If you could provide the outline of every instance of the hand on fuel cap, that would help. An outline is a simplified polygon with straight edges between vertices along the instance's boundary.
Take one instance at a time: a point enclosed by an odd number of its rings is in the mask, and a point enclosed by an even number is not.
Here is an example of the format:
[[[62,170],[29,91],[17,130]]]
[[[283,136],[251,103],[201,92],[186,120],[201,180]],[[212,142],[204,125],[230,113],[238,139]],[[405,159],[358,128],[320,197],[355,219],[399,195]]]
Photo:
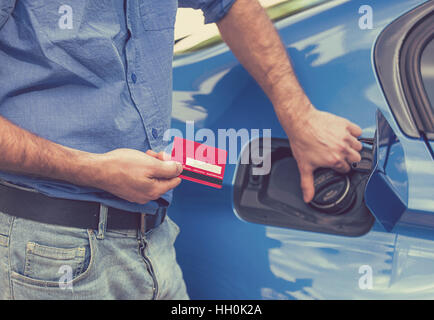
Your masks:
[[[317,110],[312,106],[308,111],[298,114],[297,117],[287,121],[281,120],[282,125],[289,138],[292,151],[297,163],[299,169],[301,180],[301,187],[303,194],[303,199],[306,203],[311,202],[315,194],[314,183],[314,172],[318,167],[331,168],[339,172],[344,173],[350,171],[350,164],[361,160],[360,152],[362,149],[362,144],[356,138],[362,134],[362,129],[355,124],[344,118],[334,115],[330,113]]]

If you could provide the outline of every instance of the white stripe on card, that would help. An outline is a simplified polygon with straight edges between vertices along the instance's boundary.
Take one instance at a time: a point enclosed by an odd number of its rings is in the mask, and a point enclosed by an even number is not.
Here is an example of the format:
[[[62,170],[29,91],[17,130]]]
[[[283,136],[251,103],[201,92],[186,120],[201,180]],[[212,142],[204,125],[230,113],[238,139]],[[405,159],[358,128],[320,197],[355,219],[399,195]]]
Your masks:
[[[219,166],[207,163],[202,161],[187,157],[186,160],[186,165],[200,169],[208,171],[213,173],[220,174],[221,174],[221,169],[223,169]]]

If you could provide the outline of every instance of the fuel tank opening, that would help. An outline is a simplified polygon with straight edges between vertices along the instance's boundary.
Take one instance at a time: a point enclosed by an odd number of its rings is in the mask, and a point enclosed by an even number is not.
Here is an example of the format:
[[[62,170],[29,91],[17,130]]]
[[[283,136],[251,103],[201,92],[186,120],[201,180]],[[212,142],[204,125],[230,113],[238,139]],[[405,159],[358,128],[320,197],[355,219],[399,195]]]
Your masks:
[[[371,170],[372,158],[372,146],[365,145],[361,153],[362,161],[354,165],[351,171],[347,174],[340,174],[330,169],[323,168],[315,170],[315,197],[310,204],[304,203],[300,186],[300,177],[296,161],[293,157],[288,140],[284,139],[272,139],[271,150],[264,150],[259,143],[251,143],[249,147],[241,151],[253,154],[267,154],[271,159],[271,171],[265,175],[254,175],[252,169],[254,161],[249,164],[238,164],[235,175],[234,188],[234,206],[237,214],[241,219],[255,223],[318,232],[350,236],[359,236],[369,232],[375,220],[365,205],[363,198],[365,186]],[[251,152],[252,147],[261,148],[255,152]]]

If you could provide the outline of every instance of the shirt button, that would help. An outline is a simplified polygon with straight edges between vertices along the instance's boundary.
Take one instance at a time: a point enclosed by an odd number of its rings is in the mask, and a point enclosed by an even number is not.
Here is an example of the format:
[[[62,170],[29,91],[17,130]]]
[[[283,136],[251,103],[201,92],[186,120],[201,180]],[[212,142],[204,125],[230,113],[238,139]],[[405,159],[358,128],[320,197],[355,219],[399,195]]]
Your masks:
[[[152,130],[152,135],[154,139],[157,139],[158,135],[158,131],[154,128]]]
[[[137,79],[137,77],[135,73],[132,73],[131,75],[131,79],[133,83],[136,83]]]

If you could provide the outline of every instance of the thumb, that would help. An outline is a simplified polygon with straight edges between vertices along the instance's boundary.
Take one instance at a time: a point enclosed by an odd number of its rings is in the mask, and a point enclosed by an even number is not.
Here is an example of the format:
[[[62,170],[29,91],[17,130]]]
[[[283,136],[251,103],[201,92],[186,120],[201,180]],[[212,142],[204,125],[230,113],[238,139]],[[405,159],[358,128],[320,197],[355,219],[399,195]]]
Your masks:
[[[310,168],[305,168],[300,170],[301,178],[301,187],[303,194],[303,198],[305,203],[309,203],[313,198],[315,193],[314,184],[313,170]]]
[[[162,178],[169,179],[177,177],[181,173],[183,169],[182,164],[179,163],[174,161],[166,161],[156,160],[156,164],[159,164],[154,166],[153,165],[152,176],[152,177],[157,178]]]

